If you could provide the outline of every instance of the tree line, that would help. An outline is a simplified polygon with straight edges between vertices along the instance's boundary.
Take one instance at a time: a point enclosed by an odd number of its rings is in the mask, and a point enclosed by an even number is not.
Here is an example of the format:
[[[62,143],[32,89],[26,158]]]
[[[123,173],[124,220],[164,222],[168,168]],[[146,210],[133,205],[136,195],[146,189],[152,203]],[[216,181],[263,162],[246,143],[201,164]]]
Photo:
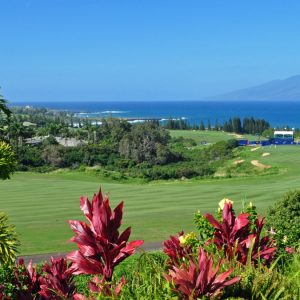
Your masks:
[[[199,124],[191,124],[185,119],[174,119],[170,118],[161,126],[167,129],[178,130],[192,130],[190,129],[197,130],[213,130],[218,131],[222,130],[226,132],[244,133],[251,134],[262,134],[266,130],[270,128],[269,122],[263,119],[256,119],[252,117],[245,117],[243,120],[239,117],[233,117],[226,121],[222,124],[217,121],[212,125],[210,121],[205,122],[202,120],[200,120]]]

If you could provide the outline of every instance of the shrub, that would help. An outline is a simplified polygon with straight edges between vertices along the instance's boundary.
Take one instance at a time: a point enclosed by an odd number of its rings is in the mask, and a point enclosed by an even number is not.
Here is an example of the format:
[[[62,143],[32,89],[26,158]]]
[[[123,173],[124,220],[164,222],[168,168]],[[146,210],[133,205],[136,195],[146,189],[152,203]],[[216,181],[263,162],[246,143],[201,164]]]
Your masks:
[[[295,259],[287,264],[282,269],[279,265],[279,258],[273,262],[270,266],[266,266],[260,262],[256,265],[248,264],[246,266],[234,263],[234,274],[237,274],[241,276],[241,281],[236,285],[228,287],[223,295],[224,299],[228,299],[227,297],[231,297],[230,299],[258,299],[262,300],[269,299],[275,300],[284,299],[298,300],[300,296],[300,292],[299,285],[300,287],[299,254],[294,256]]]
[[[11,298],[15,289],[15,286],[12,281],[13,281],[14,275],[11,265],[3,264],[1,264],[0,267],[0,299],[5,299],[4,296]]]
[[[232,206],[232,202],[228,199],[224,199],[220,203],[222,207],[222,218],[221,223],[210,214],[206,214],[205,217],[213,226],[215,228],[214,237],[211,242],[215,244],[219,250],[223,250],[226,257],[229,259],[237,258],[241,263],[246,264],[249,258],[253,261],[257,261],[263,259],[265,263],[270,263],[274,257],[276,248],[272,247],[273,241],[269,236],[261,237],[262,230],[264,225],[264,219],[256,218],[253,229],[250,227],[249,214],[240,214],[236,217]]]
[[[276,241],[276,245],[279,249],[279,253],[285,253],[286,247],[297,247],[300,239],[300,190],[290,192],[284,195],[283,199],[275,203],[273,207],[269,210],[267,218],[267,224],[269,228],[274,234],[274,238]]]
[[[199,248],[198,260],[195,263],[193,259],[190,259],[188,263],[184,263],[179,267],[174,266],[169,270],[169,274],[165,275],[166,279],[175,285],[175,291],[185,299],[197,299],[202,296],[215,297],[220,294],[222,289],[227,286],[232,285],[240,280],[240,277],[235,277],[231,279],[227,279],[233,271],[232,269],[217,275],[222,262],[221,259],[213,269],[213,260],[212,256],[209,257],[203,249]]]
[[[80,207],[90,224],[79,221],[70,220],[69,224],[76,235],[70,240],[78,245],[79,250],[72,252],[67,255],[67,259],[71,260],[71,266],[67,271],[75,275],[82,274],[90,274],[101,275],[101,282],[96,278],[90,283],[92,291],[111,295],[111,293],[117,292],[119,287],[117,286],[114,292],[111,288],[111,284],[114,268],[125,259],[134,253],[137,247],[142,245],[143,241],[139,240],[128,242],[131,232],[130,226],[121,234],[119,234],[119,227],[121,226],[123,211],[123,201],[112,211],[107,196],[103,197],[101,189],[98,194],[95,193],[91,204],[87,197],[80,197]]]
[[[11,281],[14,287],[13,294],[12,292],[13,299],[20,299],[33,300],[39,298],[38,293],[40,290],[40,274],[37,270],[37,267],[33,267],[31,260],[29,264],[26,268],[23,258],[22,260],[21,258],[15,266],[14,265],[13,272],[14,276]]]
[[[39,294],[46,299],[71,299],[71,297],[75,295],[75,285],[73,281],[73,277],[71,273],[66,271],[68,267],[67,265],[67,261],[63,258],[60,257],[55,259],[51,256],[51,264],[46,263],[43,267],[43,275],[40,279],[40,289]]]
[[[208,220],[202,215],[200,210],[199,210],[195,213],[194,217],[194,221],[197,229],[198,229],[199,237],[201,245],[204,245],[208,240],[213,238],[213,235],[215,230],[214,228]]]
[[[15,155],[12,150],[11,146],[4,142],[0,141],[0,179],[9,179],[11,174],[15,171],[16,167],[16,162]]]
[[[8,218],[6,214],[4,213],[0,213],[0,263],[3,264],[12,264],[15,260],[17,252],[17,247],[20,245],[14,226],[10,224],[8,224]]]
[[[181,241],[184,237],[184,233],[183,231],[178,233],[178,236],[170,236],[169,240],[164,241],[163,246],[164,244],[164,248],[163,251],[169,256],[170,260],[170,264],[174,266],[180,266],[184,260],[189,259],[193,256],[193,250],[191,246],[186,244]]]

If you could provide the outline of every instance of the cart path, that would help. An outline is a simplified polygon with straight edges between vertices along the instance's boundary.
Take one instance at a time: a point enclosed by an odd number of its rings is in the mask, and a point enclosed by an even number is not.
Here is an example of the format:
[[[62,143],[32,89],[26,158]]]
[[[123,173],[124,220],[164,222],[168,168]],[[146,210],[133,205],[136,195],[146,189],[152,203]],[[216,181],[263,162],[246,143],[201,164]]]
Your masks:
[[[31,259],[34,264],[43,262],[51,260],[50,259],[52,255],[54,258],[59,257],[65,256],[68,253],[66,252],[58,252],[56,253],[49,253],[30,255],[25,255],[17,257],[19,258],[23,258],[25,262],[25,264],[28,264]],[[161,250],[163,242],[147,242],[149,243],[145,243],[138,251],[150,251]]]

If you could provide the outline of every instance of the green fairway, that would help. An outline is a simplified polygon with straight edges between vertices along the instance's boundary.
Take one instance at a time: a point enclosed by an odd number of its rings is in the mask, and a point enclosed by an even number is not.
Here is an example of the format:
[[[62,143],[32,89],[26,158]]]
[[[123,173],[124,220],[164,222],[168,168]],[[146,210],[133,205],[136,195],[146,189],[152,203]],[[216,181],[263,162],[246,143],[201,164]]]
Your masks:
[[[169,130],[171,136],[176,138],[179,137],[189,138],[193,139],[198,143],[199,143],[204,141],[208,143],[214,143],[223,140],[227,140],[235,138],[254,140],[258,139],[258,137],[257,136],[245,134],[246,135],[239,135],[225,132],[221,131],[210,131],[190,130]]]
[[[113,207],[121,200],[125,200],[124,217],[124,226],[132,226],[133,238],[140,238],[149,241],[160,241],[181,230],[194,230],[193,221],[193,213],[199,209],[204,212],[214,211],[219,201],[225,197],[232,199],[240,206],[242,199],[254,202],[262,213],[286,192],[300,187],[300,146],[282,146],[276,147],[265,148],[263,152],[269,152],[270,156],[262,157],[263,150],[259,149],[252,153],[249,148],[245,156],[248,160],[255,159],[264,164],[280,167],[280,172],[275,175],[258,176],[243,178],[171,181],[145,184],[130,183],[126,184],[102,182],[93,175],[75,172],[50,174],[16,173],[11,180],[0,182],[0,209],[8,214],[11,222],[15,224],[22,242],[21,253],[26,254],[66,251],[74,247],[66,241],[73,235],[66,220],[83,218],[79,207],[79,196],[84,195],[91,196],[101,186],[104,191],[108,191]]]

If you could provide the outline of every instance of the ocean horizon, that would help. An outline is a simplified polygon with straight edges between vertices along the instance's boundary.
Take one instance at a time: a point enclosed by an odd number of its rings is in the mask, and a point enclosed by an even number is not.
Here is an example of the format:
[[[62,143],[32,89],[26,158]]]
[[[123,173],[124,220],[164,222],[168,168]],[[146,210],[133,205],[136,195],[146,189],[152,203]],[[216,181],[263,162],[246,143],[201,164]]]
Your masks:
[[[31,106],[37,108],[44,108],[74,112],[79,114],[83,117],[104,117],[110,115],[117,117],[128,118],[154,118],[163,120],[169,118],[180,119],[186,119],[191,125],[198,124],[202,121],[206,124],[209,122],[213,125],[217,122],[222,124],[231,117],[252,117],[266,120],[274,127],[280,126],[283,127],[300,128],[300,102],[268,101],[247,101],[243,102],[231,101],[194,101],[116,101],[94,102],[15,102],[11,102],[9,106]]]

